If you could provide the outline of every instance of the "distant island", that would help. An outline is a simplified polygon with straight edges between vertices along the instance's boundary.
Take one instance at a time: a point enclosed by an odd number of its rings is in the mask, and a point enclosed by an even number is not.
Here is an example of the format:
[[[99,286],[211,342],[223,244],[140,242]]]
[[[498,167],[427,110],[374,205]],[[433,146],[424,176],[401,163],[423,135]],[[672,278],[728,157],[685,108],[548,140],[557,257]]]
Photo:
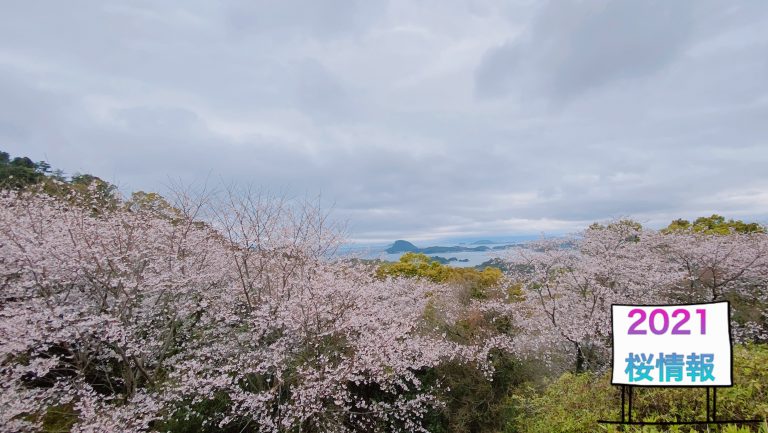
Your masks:
[[[484,245],[474,247],[462,246],[432,246],[423,248],[419,248],[409,241],[403,240],[396,240],[392,245],[385,250],[386,253],[391,254],[410,252],[429,254],[449,253],[460,252],[483,252],[493,250],[502,250],[516,246],[514,244],[498,245],[491,247]],[[474,245],[481,243],[486,244],[495,242],[484,240],[471,243]]]
[[[466,258],[459,259],[455,257],[446,258],[441,256],[430,256],[430,260],[436,261],[442,264],[448,264],[452,262],[461,262],[465,263],[470,261]]]
[[[391,254],[395,253],[406,252],[415,252],[419,250],[415,245],[407,241],[403,240],[396,240],[390,247],[386,249],[386,252]]]

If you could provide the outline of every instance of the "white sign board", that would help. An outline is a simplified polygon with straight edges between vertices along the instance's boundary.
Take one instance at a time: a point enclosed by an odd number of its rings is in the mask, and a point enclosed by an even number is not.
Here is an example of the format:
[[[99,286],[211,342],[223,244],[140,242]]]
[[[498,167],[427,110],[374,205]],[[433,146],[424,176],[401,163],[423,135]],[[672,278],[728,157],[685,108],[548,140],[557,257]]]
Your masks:
[[[613,353],[612,383],[616,385],[657,386],[732,386],[732,359],[728,302],[702,304],[650,306],[646,305],[612,305]]]

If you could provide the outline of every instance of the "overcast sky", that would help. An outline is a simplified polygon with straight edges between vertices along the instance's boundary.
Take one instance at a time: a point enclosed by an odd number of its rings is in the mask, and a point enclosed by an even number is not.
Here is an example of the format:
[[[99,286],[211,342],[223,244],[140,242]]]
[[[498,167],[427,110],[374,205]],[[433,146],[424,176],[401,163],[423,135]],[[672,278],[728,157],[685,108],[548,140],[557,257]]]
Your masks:
[[[321,193],[325,201],[335,203],[334,217],[348,220],[353,239],[372,241],[566,232],[594,222],[628,215],[654,227],[673,219],[715,213],[768,222],[768,1],[482,1],[435,0],[115,1],[3,1],[0,17],[0,150],[49,162],[68,173],[89,172],[119,185],[122,191],[164,189],[170,178],[191,182],[212,178],[251,184],[298,195]]]

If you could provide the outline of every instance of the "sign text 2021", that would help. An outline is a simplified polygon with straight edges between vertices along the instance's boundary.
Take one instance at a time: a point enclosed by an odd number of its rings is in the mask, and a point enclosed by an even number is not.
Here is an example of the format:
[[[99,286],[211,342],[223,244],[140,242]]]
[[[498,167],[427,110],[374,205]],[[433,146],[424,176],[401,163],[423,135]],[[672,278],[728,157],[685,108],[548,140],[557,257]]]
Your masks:
[[[637,317],[636,321],[629,327],[628,335],[643,335],[647,334],[647,330],[642,328],[647,319],[648,329],[654,334],[659,335],[667,333],[671,329],[670,335],[691,335],[691,329],[685,329],[691,318],[691,312],[683,308],[673,310],[670,316],[665,309],[658,308],[654,309],[648,315],[645,309],[636,308],[629,311],[628,317],[631,318]],[[701,336],[706,334],[706,309],[696,309],[695,314],[699,316],[699,329]]]

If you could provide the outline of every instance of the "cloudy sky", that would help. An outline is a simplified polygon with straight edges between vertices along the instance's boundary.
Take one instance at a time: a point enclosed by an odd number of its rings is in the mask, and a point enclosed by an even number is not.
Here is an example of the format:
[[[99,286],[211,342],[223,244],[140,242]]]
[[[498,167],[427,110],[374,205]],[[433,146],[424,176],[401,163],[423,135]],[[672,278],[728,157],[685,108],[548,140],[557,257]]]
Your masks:
[[[527,1],[393,0],[91,1],[31,1],[3,2],[0,18],[0,150],[46,161],[68,173],[89,172],[119,185],[122,190],[164,190],[170,179],[232,181],[300,195],[320,193],[334,208],[334,216],[348,221],[353,239],[376,241],[562,232],[577,229],[593,221],[630,216],[654,227],[675,218],[717,213],[768,222],[768,1]]]

